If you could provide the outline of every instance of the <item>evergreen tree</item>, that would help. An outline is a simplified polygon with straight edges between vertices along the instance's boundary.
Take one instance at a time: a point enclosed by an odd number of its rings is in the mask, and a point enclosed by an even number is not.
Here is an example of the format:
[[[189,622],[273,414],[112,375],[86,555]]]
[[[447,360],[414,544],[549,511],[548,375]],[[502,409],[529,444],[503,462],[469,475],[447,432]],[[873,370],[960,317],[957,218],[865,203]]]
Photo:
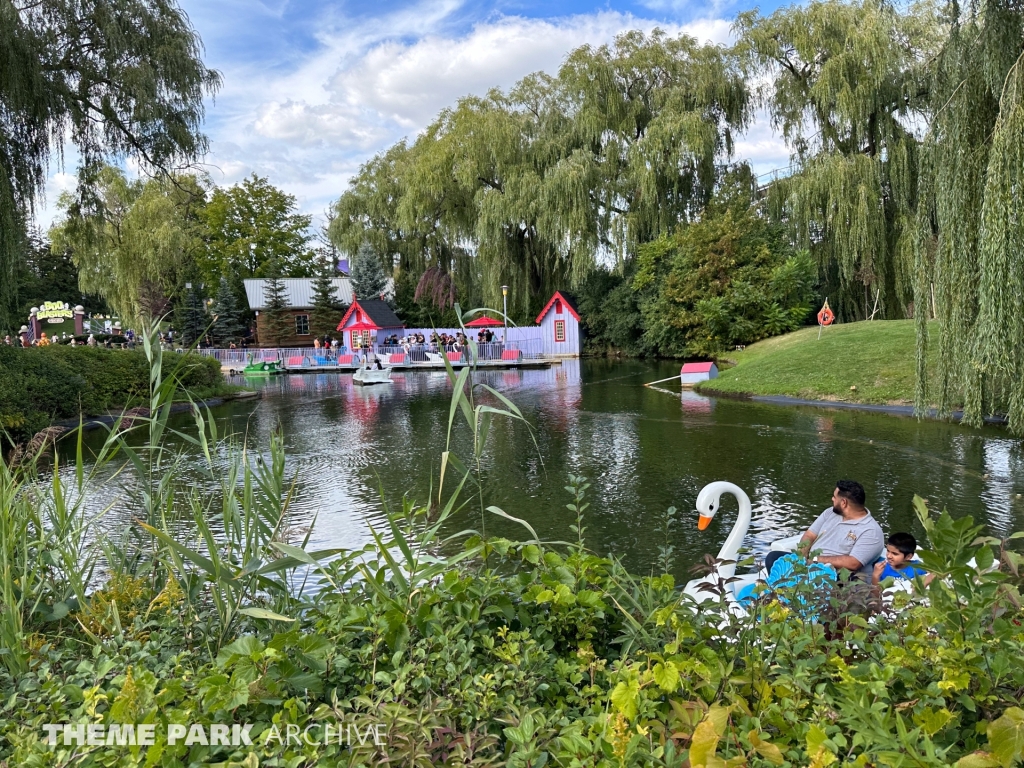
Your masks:
[[[312,309],[310,319],[310,332],[317,337],[334,332],[341,317],[342,304],[338,298],[332,281],[336,273],[332,259],[328,256],[322,260],[322,264],[313,283],[313,294]]]
[[[194,281],[186,284],[181,300],[176,309],[175,326],[180,331],[182,343],[187,346],[193,344],[204,332],[208,324],[208,319],[204,309],[204,303],[202,297],[202,284]]]
[[[225,346],[232,341],[236,340],[244,334],[244,327],[241,321],[241,317],[236,295],[226,278],[222,277],[220,280],[217,294],[212,309],[212,313],[216,318],[212,329],[215,342],[220,346]]]
[[[286,295],[286,289],[281,278],[281,268],[280,263],[275,261],[268,266],[266,281],[264,285],[264,321],[260,340],[260,345],[267,345],[280,346],[285,338],[293,335],[292,318],[288,310],[289,306]]]
[[[350,275],[353,291],[357,298],[370,299],[379,299],[387,287],[387,279],[379,258],[374,250],[368,243],[364,242],[359,248],[352,261]]]

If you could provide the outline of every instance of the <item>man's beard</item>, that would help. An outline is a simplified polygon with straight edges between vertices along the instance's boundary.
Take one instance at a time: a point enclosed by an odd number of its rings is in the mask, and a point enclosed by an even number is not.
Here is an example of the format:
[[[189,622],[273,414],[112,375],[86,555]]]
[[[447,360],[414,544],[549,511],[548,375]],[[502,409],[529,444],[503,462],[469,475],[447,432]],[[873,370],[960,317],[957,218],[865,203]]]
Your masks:
[[[843,510],[839,507],[835,505],[834,505],[832,509],[833,513],[837,515],[842,516],[843,514]]]

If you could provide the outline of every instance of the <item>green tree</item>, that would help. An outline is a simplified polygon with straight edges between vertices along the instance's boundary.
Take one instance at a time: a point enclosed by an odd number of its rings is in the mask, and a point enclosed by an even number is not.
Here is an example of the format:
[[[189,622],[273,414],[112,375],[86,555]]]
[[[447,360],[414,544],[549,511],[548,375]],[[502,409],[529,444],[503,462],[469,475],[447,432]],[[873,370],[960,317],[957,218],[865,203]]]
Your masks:
[[[18,0],[0,3],[0,145],[0,327],[12,327],[17,303],[16,265],[25,239],[26,225],[45,183],[50,156],[65,140],[75,144],[81,157],[78,198],[89,202],[104,157],[132,157],[149,170],[165,170],[198,157],[206,150],[206,140],[199,130],[204,115],[203,98],[217,89],[221,77],[201,63],[201,43],[185,14],[173,0],[94,0],[72,4],[61,0]]]
[[[331,237],[344,251],[353,252],[364,239],[384,254],[398,256],[398,270],[428,276],[438,298],[449,296],[453,287],[462,302],[500,304],[500,285],[510,284],[509,310],[522,317],[536,311],[552,290],[580,282],[592,268],[596,252],[610,253],[621,263],[633,257],[637,245],[695,216],[712,194],[718,164],[732,152],[732,133],[749,119],[748,92],[736,58],[719,46],[699,45],[692,38],[630,32],[619,37],[614,46],[580,48],[571,54],[557,76],[529,75],[509,91],[462,99],[454,109],[443,111],[412,145],[398,144],[365,165],[339,203]]]
[[[680,229],[677,233],[642,246],[632,287],[638,292],[644,331],[640,342],[645,351],[663,356],[686,357],[714,357],[738,344],[746,344],[798,328],[810,314],[816,271],[808,253],[793,251],[782,226],[770,223],[750,209],[710,209],[702,220]]]
[[[359,248],[352,260],[350,267],[350,278],[354,295],[358,298],[367,299],[375,299],[380,298],[387,288],[387,277],[381,264],[381,260],[368,243],[364,243]]]
[[[294,331],[292,316],[289,311],[286,289],[282,281],[280,262],[272,261],[265,266],[264,303],[264,322],[261,336],[259,340],[261,345],[271,345],[280,347],[285,339],[293,335]]]
[[[1008,409],[1011,431],[1024,434],[1024,328],[1019,310],[1024,299],[1024,235],[1021,201],[1021,165],[1024,154],[1024,92],[1021,57],[1024,52],[1024,11],[1018,3],[1001,0],[985,0],[970,4],[950,4],[947,12],[951,30],[932,68],[931,104],[934,117],[924,141],[922,193],[918,214],[915,305],[918,331],[918,409],[928,407],[931,393],[926,391],[925,358],[929,341],[927,308],[931,305],[938,318],[938,410],[947,413],[962,400],[965,423],[979,426],[986,411]]]
[[[641,355],[644,351],[641,342],[643,331],[643,320],[638,305],[638,295],[633,289],[633,280],[636,264],[635,260],[627,264],[624,272],[603,266],[595,268],[587,277],[579,288],[576,295],[582,323],[585,333],[585,349],[588,354],[601,355],[615,352],[630,355]]]
[[[864,318],[869,314],[877,291],[884,317],[902,318],[913,300],[913,243],[918,171],[918,142],[912,131],[914,122],[926,119],[929,107],[928,66],[941,41],[939,20],[930,5],[920,4],[907,9],[879,0],[816,0],[808,4],[785,7],[764,18],[756,10],[740,14],[736,23],[740,46],[754,76],[770,77],[764,95],[771,118],[793,151],[791,175],[771,185],[778,216],[793,226],[799,246],[812,249],[831,303],[842,319]]]
[[[235,186],[215,189],[201,214],[206,227],[206,246],[200,259],[200,265],[206,280],[218,280],[222,275],[238,285],[243,278],[265,277],[272,262],[286,277],[309,277],[315,273],[315,256],[311,248],[307,231],[311,222],[311,216],[297,213],[296,198],[282,191],[254,173]]]
[[[204,201],[205,191],[197,178],[190,176],[129,180],[122,170],[108,165],[99,170],[93,183],[95,194],[88,207],[77,197],[64,193],[57,203],[62,215],[48,233],[54,249],[71,252],[78,270],[81,290],[102,296],[116,313],[130,321],[161,313],[167,299],[179,290],[201,246],[201,226],[196,213]]]
[[[226,278],[222,277],[219,282],[218,289],[211,311],[215,319],[212,329],[214,341],[221,346],[226,346],[232,341],[236,341],[245,334],[245,328],[235,292]]]
[[[204,335],[209,324],[209,318],[205,310],[205,304],[202,296],[203,288],[202,283],[189,281],[185,286],[175,310],[175,326],[179,331],[182,343],[187,346],[193,344]]]
[[[329,256],[322,259],[321,264],[313,283],[312,309],[310,315],[310,330],[313,335],[318,337],[335,332],[342,315],[342,304],[337,295],[333,280],[337,275],[334,261]]]
[[[102,298],[94,294],[85,294],[80,290],[78,271],[73,259],[73,255],[68,249],[54,249],[47,238],[35,230],[29,230],[23,254],[19,260],[17,273],[19,283],[18,292],[20,303],[18,318],[27,318],[31,307],[46,301],[59,300],[66,301],[73,305],[82,304],[87,314],[98,312],[106,314],[110,311]]]

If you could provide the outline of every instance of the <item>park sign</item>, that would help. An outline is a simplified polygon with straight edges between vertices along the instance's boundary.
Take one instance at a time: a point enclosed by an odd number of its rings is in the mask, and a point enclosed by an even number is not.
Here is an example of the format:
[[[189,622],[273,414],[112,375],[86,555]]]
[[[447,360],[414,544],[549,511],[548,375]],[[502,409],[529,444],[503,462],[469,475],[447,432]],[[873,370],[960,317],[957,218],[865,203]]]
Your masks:
[[[51,324],[63,323],[66,320],[74,318],[74,314],[68,303],[47,301],[42,304],[37,311],[36,316],[39,321],[45,320]]]

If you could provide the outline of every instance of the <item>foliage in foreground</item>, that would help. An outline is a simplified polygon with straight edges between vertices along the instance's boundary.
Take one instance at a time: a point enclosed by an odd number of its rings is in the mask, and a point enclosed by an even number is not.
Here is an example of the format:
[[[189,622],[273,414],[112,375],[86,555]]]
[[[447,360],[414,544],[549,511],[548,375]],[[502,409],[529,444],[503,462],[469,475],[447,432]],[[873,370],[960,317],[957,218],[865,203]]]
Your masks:
[[[89,472],[81,461],[73,474],[14,474],[0,465],[0,642],[0,759],[19,766],[163,765],[310,766],[318,765],[699,766],[915,765],[1008,768],[1024,758],[1021,557],[965,519],[931,515],[919,499],[916,504],[931,545],[921,556],[937,577],[921,600],[866,621],[861,593],[850,587],[819,600],[817,622],[766,594],[747,618],[737,618],[714,601],[699,612],[684,604],[670,576],[636,577],[585,547],[586,480],[572,477],[568,489],[577,518],[571,544],[485,538],[474,531],[447,533],[465,490],[482,515],[504,513],[484,501],[479,463],[492,417],[521,418],[514,405],[472,383],[469,367],[456,376],[451,418],[460,412],[475,441],[466,463],[446,450],[439,489],[425,508],[406,501],[362,552],[309,553],[287,528],[290,493],[280,439],[260,457],[223,440],[198,408],[196,434],[178,433],[200,457],[200,470],[218,493],[189,490],[179,472],[182,458],[164,448],[170,387],[161,381],[157,351],[150,416],[133,427],[146,437],[142,445],[117,424]],[[51,747],[43,742],[43,723],[156,723],[157,743],[151,747]],[[86,503],[93,484],[121,458],[128,459],[120,478],[136,521],[119,536],[99,537]],[[162,737],[165,723],[251,724],[252,746],[171,745]],[[381,745],[316,741],[325,725],[380,726]],[[89,589],[100,545],[110,569],[100,590]],[[312,738],[290,744],[266,735],[287,733],[291,725]],[[665,546],[661,557],[667,571],[673,551]]]

